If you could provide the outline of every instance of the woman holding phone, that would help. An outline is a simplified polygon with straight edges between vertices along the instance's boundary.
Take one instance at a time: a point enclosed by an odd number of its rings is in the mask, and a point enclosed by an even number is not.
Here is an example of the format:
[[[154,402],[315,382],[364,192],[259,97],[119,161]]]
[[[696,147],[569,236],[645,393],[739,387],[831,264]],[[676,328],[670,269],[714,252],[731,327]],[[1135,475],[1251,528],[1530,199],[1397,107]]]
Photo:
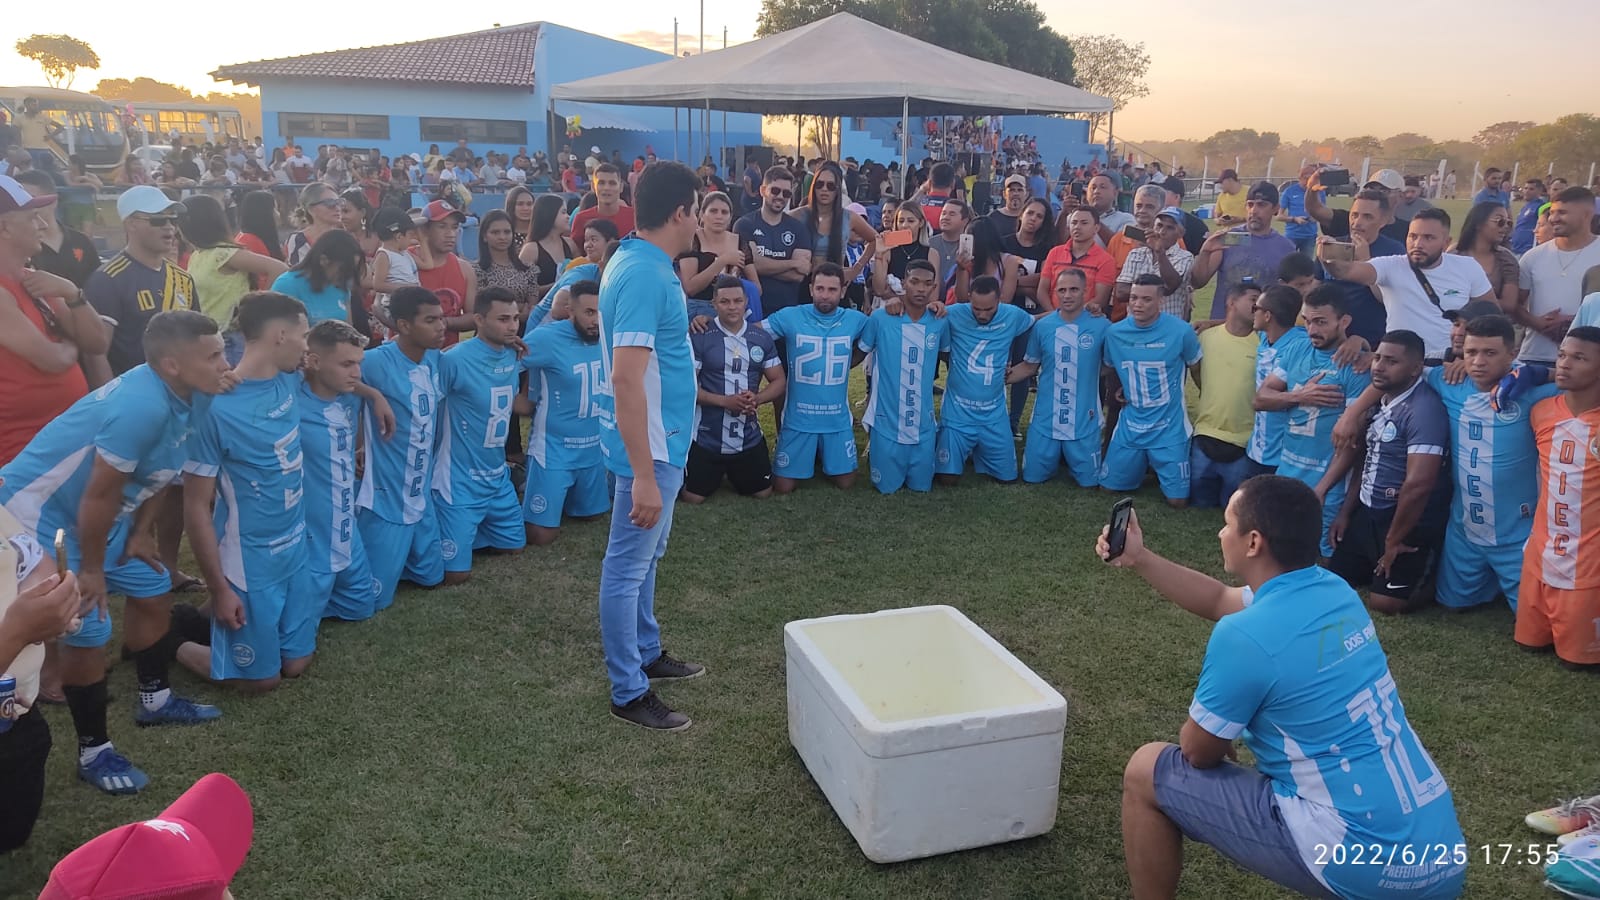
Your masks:
[[[758,284],[755,267],[736,233],[732,230],[733,210],[730,198],[723,192],[712,192],[705,195],[701,205],[700,224],[689,250],[677,258],[676,265],[686,297],[710,302],[713,291],[712,284],[719,274],[732,274],[752,284]]]
[[[876,297],[887,298],[903,295],[903,289],[898,289],[898,282],[904,278],[907,264],[913,260],[926,260],[938,271],[941,264],[938,252],[929,245],[927,220],[918,201],[906,200],[896,208],[893,218],[893,228],[879,237],[873,268],[873,289]],[[893,287],[888,280],[891,275],[898,281]]]

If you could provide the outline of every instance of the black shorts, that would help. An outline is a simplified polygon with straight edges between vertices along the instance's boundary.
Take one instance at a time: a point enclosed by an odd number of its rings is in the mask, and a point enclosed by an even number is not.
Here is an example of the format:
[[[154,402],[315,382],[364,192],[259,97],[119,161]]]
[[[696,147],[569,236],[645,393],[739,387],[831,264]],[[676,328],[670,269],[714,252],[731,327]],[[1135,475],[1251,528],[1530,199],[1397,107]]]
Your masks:
[[[1424,513],[1423,519],[1404,539],[1405,544],[1418,549],[1414,552],[1399,555],[1384,579],[1374,579],[1374,569],[1383,555],[1395,507],[1379,510],[1370,509],[1358,500],[1345,533],[1328,562],[1328,569],[1356,588],[1370,585],[1374,592],[1401,600],[1409,599],[1419,586],[1428,579],[1442,543],[1444,521],[1430,509]]]
[[[21,846],[30,836],[41,809],[45,783],[45,764],[52,745],[51,735],[44,717],[36,706],[15,722],[9,730],[0,734],[0,855]]]
[[[690,447],[684,481],[684,491],[703,497],[709,496],[720,487],[725,476],[739,495],[747,496],[759,493],[770,488],[772,484],[772,473],[767,444],[764,437],[754,446],[738,453],[729,455],[719,454],[695,442]]]

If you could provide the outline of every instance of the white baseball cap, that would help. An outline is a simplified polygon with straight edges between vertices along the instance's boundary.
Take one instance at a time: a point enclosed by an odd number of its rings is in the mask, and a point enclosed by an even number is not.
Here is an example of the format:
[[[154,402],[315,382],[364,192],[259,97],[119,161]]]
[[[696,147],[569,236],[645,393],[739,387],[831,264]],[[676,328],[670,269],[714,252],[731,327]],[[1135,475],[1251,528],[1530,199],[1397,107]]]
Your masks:
[[[182,213],[182,205],[169,197],[159,188],[149,185],[138,185],[130,188],[119,196],[116,204],[119,219],[124,220],[135,214],[158,215],[170,211]]]
[[[1376,183],[1389,190],[1402,190],[1405,186],[1404,176],[1396,170],[1387,168],[1371,174],[1366,184]]]
[[[15,179],[7,175],[0,175],[0,214],[26,210],[32,210],[47,206],[57,199],[55,194],[34,196]]]

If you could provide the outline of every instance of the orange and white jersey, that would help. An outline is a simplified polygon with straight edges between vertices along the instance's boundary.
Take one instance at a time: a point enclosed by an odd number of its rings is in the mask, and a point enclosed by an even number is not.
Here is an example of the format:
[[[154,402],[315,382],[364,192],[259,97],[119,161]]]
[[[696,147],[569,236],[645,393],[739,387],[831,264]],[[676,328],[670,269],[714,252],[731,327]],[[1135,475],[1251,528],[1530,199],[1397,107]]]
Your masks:
[[[1541,484],[1538,510],[1525,552],[1525,569],[1533,569],[1547,586],[1567,590],[1600,588],[1600,407],[1575,416],[1568,407],[1565,393],[1542,401],[1535,405],[1530,416],[1538,448]],[[1579,553],[1586,546],[1589,552]]]

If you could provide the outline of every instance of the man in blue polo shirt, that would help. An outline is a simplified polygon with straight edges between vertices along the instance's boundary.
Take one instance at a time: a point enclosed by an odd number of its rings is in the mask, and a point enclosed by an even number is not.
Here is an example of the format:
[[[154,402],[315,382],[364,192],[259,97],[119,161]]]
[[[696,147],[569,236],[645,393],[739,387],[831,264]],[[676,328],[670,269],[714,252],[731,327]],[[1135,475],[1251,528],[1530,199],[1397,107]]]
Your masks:
[[[1517,213],[1510,240],[1511,251],[1520,257],[1534,246],[1536,242],[1535,231],[1538,223],[1539,209],[1548,201],[1544,181],[1538,178],[1528,178],[1521,195],[1525,206]]]
[[[1375,628],[1355,591],[1317,564],[1320,518],[1316,494],[1300,481],[1282,476],[1258,476],[1245,481],[1229,502],[1219,538],[1225,570],[1245,583],[1236,589],[1147,550],[1136,516],[1130,519],[1123,553],[1112,559],[1104,530],[1096,547],[1102,559],[1136,572],[1163,596],[1190,612],[1214,622],[1198,683],[1178,744],[1150,742],[1133,754],[1124,772],[1122,814],[1125,860],[1134,898],[1174,898],[1183,865],[1183,838],[1210,845],[1237,864],[1305,896],[1320,897],[1454,898],[1461,893],[1469,854],[1446,781],[1410,724]],[[1229,761],[1235,740],[1242,738],[1256,760],[1253,768]]]
[[[1306,208],[1306,188],[1297,180],[1286,183],[1280,191],[1280,208],[1277,219],[1285,224],[1283,235],[1293,242],[1298,252],[1309,257],[1313,255],[1316,239],[1318,235],[1318,225],[1310,216]]]
[[[699,178],[690,168],[674,162],[659,162],[643,170],[635,189],[636,236],[625,240],[609,266],[599,296],[602,391],[599,399],[601,446],[606,465],[616,478],[612,522],[600,576],[599,611],[601,636],[611,688],[611,714],[618,719],[655,731],[682,731],[692,720],[664,704],[651,688],[650,681],[693,678],[705,674],[703,665],[676,660],[662,650],[654,608],[657,567],[664,554],[697,420],[694,360],[683,293],[673,261],[690,247],[697,229]]]
[[[1495,167],[1490,167],[1484,171],[1484,185],[1473,197],[1474,205],[1487,202],[1491,202],[1509,209],[1511,199],[1509,192],[1503,186],[1505,175],[1501,170]]]

